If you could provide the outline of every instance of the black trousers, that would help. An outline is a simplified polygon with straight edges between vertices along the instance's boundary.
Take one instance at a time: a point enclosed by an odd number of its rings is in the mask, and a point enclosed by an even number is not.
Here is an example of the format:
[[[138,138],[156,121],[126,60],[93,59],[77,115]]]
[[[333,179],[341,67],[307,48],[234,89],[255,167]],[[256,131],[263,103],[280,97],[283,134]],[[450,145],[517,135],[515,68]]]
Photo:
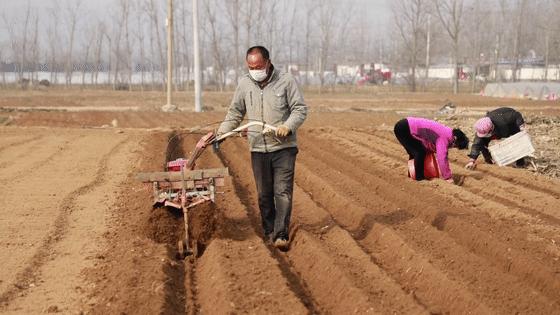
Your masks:
[[[425,179],[424,172],[424,162],[426,154],[426,150],[421,142],[412,136],[408,122],[406,119],[402,119],[395,124],[394,129],[395,136],[408,153],[410,159],[414,159],[414,163],[415,169],[416,180],[421,180]]]
[[[283,238],[287,240],[289,236],[289,228],[292,206],[293,186],[294,180],[296,156],[298,152],[298,148],[294,147],[267,153],[251,152],[252,167],[258,193],[258,199],[264,233],[265,235],[271,237],[273,241],[278,238]]]

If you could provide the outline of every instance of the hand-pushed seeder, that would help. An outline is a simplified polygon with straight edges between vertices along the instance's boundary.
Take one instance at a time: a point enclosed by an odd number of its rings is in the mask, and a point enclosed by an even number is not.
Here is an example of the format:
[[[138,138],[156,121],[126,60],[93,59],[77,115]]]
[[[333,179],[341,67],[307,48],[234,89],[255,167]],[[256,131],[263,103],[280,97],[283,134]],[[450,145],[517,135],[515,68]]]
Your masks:
[[[215,202],[216,187],[220,187],[225,185],[225,177],[229,175],[228,168],[199,169],[195,171],[195,162],[207,146],[214,145],[216,149],[219,143],[229,137],[245,131],[250,127],[255,125],[262,126],[262,134],[274,134],[276,127],[260,122],[250,122],[231,131],[217,136],[212,132],[210,132],[200,139],[195,148],[188,159],[179,158],[173,161],[168,161],[166,165],[166,171],[162,172],[138,173],[136,177],[139,180],[152,186],[153,192],[153,207],[164,206],[171,207],[182,210],[184,219],[185,238],[178,242],[178,256],[182,259],[192,254],[189,237],[189,227],[188,214],[189,210],[197,205],[207,202]]]

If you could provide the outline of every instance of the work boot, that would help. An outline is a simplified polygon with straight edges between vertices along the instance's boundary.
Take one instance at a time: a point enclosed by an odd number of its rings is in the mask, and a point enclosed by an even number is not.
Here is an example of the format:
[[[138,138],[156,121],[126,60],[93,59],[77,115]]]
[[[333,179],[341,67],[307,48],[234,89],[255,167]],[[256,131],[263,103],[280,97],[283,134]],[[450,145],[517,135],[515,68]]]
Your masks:
[[[287,251],[289,248],[289,243],[287,239],[283,238],[277,238],[274,242],[274,246],[280,250],[283,251]]]

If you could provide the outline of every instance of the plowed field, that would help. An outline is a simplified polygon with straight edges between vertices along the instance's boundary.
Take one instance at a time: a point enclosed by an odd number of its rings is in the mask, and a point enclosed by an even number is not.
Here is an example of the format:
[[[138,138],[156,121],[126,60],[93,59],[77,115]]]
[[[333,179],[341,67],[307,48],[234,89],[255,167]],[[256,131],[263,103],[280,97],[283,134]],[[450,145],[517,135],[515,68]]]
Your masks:
[[[229,167],[230,174],[215,203],[200,204],[188,212],[198,254],[183,261],[175,258],[177,241],[183,237],[183,214],[164,208],[151,208],[151,186],[134,181],[137,171],[162,171],[166,161],[189,155],[202,133],[193,127],[211,130],[224,116],[224,112],[164,114],[144,108],[137,111],[19,112],[9,126],[0,127],[0,261],[0,313],[5,313],[182,314],[350,314],[430,314],[554,314],[560,311],[560,191],[559,179],[522,169],[481,164],[475,171],[465,171],[466,152],[449,151],[455,185],[439,180],[414,182],[406,177],[406,154],[392,134],[392,125],[409,110],[428,117],[435,107],[434,99],[414,99],[414,95],[400,95],[399,99],[369,106],[366,102],[355,108],[330,104],[327,96],[310,98],[310,117],[298,134],[299,152],[296,167],[290,250],[281,253],[262,240],[259,211],[247,144],[243,138],[228,138],[216,153],[208,148],[197,161],[197,168]],[[558,117],[553,107],[530,103],[521,105],[540,117]],[[464,106],[481,112],[481,98],[462,96]],[[97,128],[117,119],[118,126]]]

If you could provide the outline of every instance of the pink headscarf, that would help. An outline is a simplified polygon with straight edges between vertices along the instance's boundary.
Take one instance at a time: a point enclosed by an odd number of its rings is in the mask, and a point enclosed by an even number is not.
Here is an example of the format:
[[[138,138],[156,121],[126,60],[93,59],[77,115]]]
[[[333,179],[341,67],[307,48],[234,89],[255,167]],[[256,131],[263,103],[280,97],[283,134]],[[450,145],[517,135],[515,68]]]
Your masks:
[[[494,128],[493,124],[490,118],[488,117],[484,117],[480,119],[474,124],[475,131],[476,130],[477,137],[488,137],[492,132]]]

